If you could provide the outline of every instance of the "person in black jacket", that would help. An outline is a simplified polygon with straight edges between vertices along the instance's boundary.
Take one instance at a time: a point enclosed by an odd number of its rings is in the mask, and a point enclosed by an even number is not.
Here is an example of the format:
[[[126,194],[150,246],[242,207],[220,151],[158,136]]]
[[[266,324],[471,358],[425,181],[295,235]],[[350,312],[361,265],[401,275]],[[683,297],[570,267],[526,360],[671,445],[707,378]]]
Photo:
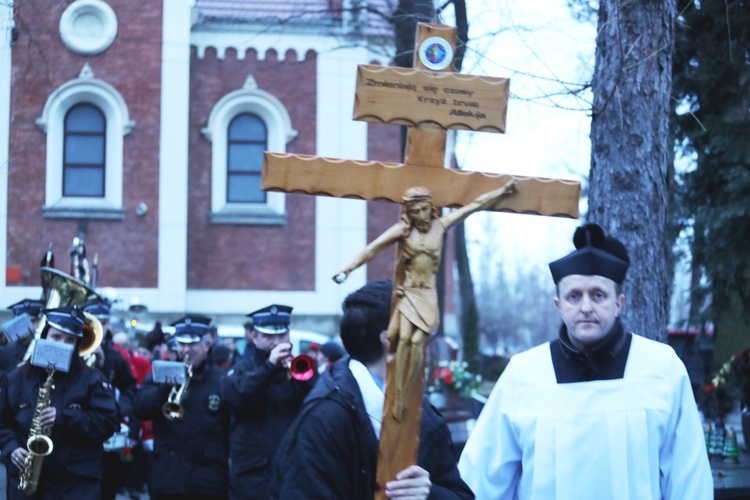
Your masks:
[[[133,400],[137,387],[137,382],[126,359],[112,345],[112,333],[110,329],[111,307],[107,300],[95,299],[82,304],[83,311],[96,317],[100,322],[105,335],[101,345],[102,358],[93,366],[101,371],[107,381],[116,389],[116,393],[120,422],[128,425],[131,431],[130,438],[136,440],[139,427],[138,422],[133,421]],[[112,450],[106,449],[104,456],[104,479],[102,483],[102,500],[115,500],[118,491],[121,487],[125,486],[131,464],[121,450]]]
[[[200,316],[187,316],[173,323],[179,355],[190,368],[191,375],[186,378],[187,388],[180,403],[183,411],[182,416],[169,418],[164,414],[163,405],[169,398],[173,385],[155,383],[151,373],[136,394],[134,403],[135,415],[140,419],[153,421],[154,444],[153,457],[149,478],[149,495],[151,500],[161,500],[181,498],[200,499],[226,499],[228,493],[229,471],[228,454],[229,414],[220,393],[220,381],[224,371],[207,363],[208,348],[202,341],[211,319]]]
[[[303,407],[280,446],[274,461],[272,495],[273,499],[313,498],[342,500],[373,498],[376,482],[378,443],[384,400],[383,390],[388,348],[386,330],[389,322],[392,287],[392,281],[382,281],[368,284],[345,298],[340,328],[341,338],[349,355],[333,365],[308,396]],[[450,433],[444,418],[424,398],[423,403],[419,441],[418,462],[398,474],[397,479],[386,484],[385,495],[390,498],[470,499],[475,497],[459,475]]]
[[[54,373],[49,406],[40,411],[40,422],[43,428],[51,429],[52,452],[44,458],[38,487],[33,498],[56,498],[99,499],[101,490],[103,442],[114,433],[118,425],[116,404],[112,387],[97,370],[86,366],[78,352],[84,326],[84,316],[77,306],[46,310],[46,324],[41,337],[51,341],[73,345],[74,349],[69,371],[65,373],[59,370]],[[0,449],[5,460],[8,477],[6,499],[30,498],[18,490],[20,472],[23,468],[28,453],[26,445],[39,397],[39,390],[47,378],[47,370],[26,363],[9,375],[0,387]]]
[[[231,449],[232,472],[231,485],[232,497],[238,499],[267,499],[272,460],[280,441],[295,417],[305,397],[312,388],[317,378],[317,373],[313,370],[310,379],[303,381],[291,377],[288,368],[292,355],[289,340],[289,327],[292,308],[288,306],[272,305],[249,314],[253,319],[253,331],[251,335],[255,348],[253,359],[239,362],[222,381],[222,392],[232,414]]]
[[[14,369],[21,364],[34,335],[31,334],[24,337],[19,337],[15,342],[11,342],[0,347],[0,383]],[[33,327],[37,328],[45,305],[43,301],[36,299],[24,299],[8,307],[13,311],[14,317],[27,314]]]

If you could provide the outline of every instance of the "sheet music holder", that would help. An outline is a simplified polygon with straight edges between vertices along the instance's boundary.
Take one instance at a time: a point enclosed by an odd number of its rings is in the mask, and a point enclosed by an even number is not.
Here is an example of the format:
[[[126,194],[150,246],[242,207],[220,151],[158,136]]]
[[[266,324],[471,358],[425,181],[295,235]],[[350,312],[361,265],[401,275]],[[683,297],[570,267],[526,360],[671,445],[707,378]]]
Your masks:
[[[35,329],[28,314],[24,313],[0,325],[0,328],[5,335],[9,342],[15,342],[19,339],[23,339],[34,333]]]
[[[155,360],[152,364],[152,376],[155,383],[168,383],[178,385],[185,383],[185,364],[182,362],[171,361]]]
[[[45,339],[36,339],[34,349],[31,358],[31,364],[45,369],[51,366],[57,371],[65,372],[69,371],[74,349],[73,345],[50,341]]]

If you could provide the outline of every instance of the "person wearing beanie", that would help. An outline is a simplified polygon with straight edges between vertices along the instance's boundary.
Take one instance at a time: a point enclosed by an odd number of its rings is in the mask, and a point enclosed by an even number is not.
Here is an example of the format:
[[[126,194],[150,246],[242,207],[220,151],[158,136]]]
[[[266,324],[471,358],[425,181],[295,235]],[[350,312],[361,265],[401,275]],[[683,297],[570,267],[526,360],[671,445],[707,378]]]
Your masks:
[[[316,358],[319,373],[323,374],[334,364],[340,359],[346,355],[346,351],[340,343],[332,340],[325,343],[318,348]]]
[[[640,498],[679,499],[713,499],[713,483],[700,418],[685,367],[670,346],[627,332],[619,316],[626,301],[621,289],[631,260],[623,243],[609,236],[596,223],[578,227],[573,238],[575,251],[549,265],[556,288],[555,304],[562,317],[559,338],[513,356],[495,386],[466,443],[459,462],[459,471],[479,498],[606,498],[611,500]]]

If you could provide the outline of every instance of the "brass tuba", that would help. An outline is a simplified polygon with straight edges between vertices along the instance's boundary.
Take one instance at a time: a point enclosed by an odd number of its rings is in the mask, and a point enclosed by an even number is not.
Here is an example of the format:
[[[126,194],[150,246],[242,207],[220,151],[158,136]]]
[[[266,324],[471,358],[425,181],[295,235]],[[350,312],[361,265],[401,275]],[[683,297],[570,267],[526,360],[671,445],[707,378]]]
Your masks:
[[[179,386],[173,386],[167,400],[162,407],[162,412],[167,419],[172,420],[181,419],[184,414],[184,409],[182,405],[182,402],[185,396],[192,376],[192,367],[188,362],[189,360],[187,355],[184,360],[185,374],[185,381]]]
[[[46,285],[47,292],[45,309],[52,309],[60,307],[81,305],[90,300],[105,300],[92,289],[73,277],[55,269],[47,267],[41,267],[42,280]],[[95,351],[103,339],[103,327],[97,318],[89,313],[84,312],[85,320],[83,332],[83,338],[80,344],[79,351],[80,356],[87,356]],[[34,337],[23,359],[28,361],[33,351],[35,342],[41,335],[46,325],[46,316],[42,315]]]

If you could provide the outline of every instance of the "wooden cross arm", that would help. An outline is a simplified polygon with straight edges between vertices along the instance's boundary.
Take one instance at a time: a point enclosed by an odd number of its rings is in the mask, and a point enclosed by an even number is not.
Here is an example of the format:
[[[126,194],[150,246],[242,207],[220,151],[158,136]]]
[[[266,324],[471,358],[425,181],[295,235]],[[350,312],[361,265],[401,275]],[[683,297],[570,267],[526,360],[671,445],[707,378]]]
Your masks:
[[[418,186],[427,187],[432,192],[434,205],[441,207],[459,207],[471,202],[484,193],[502,186],[512,178],[517,180],[518,193],[502,199],[486,210],[575,218],[579,216],[578,204],[580,195],[580,185],[579,181],[515,176],[391,163],[334,159],[314,156],[272,153],[265,152],[261,188],[265,190],[393,202],[402,203],[401,196],[407,188]]]

